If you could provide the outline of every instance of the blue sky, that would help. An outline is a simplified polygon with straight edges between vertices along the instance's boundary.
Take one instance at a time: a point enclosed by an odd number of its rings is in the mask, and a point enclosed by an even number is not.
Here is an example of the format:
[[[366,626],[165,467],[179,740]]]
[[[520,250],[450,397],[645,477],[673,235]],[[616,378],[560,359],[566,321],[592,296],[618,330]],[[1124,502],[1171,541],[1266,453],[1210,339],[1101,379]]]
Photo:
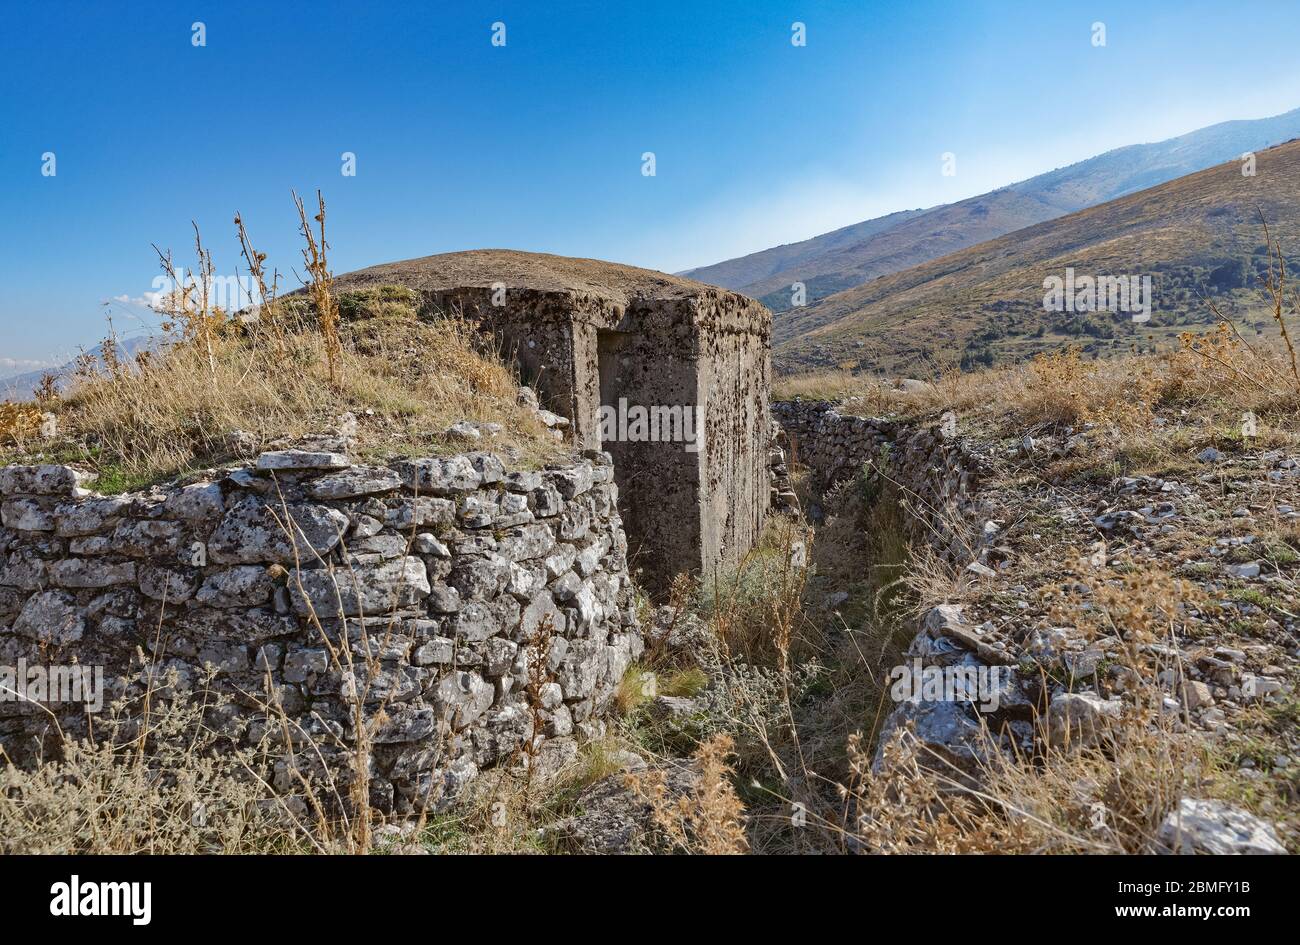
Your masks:
[[[177,3],[53,2],[7,9],[0,59],[0,374],[62,358],[102,336],[107,311],[121,332],[141,332],[141,306],[103,301],[143,296],[158,272],[151,242],[189,259],[191,218],[200,225],[221,274],[240,265],[231,219],[238,209],[257,243],[283,271],[300,263],[290,189],[325,191],[336,271],[451,250],[492,246],[598,257],[677,272],[885,213],[961,199],[1122,145],[1157,140],[1223,120],[1273,115],[1300,105],[1300,5],[1283,2],[827,2],[756,0],[729,2],[248,3],[189,0]],[[806,23],[807,46],[789,42],[794,21]],[[345,150],[356,154],[356,177],[339,173]],[[957,154],[957,175],[941,175],[942,153]],[[492,46],[492,23],[506,23],[506,46]],[[1106,24],[1106,47],[1092,46],[1092,23]],[[206,47],[190,43],[195,20],[206,24]],[[41,176],[43,153],[56,154],[57,175]],[[640,173],[645,151],[656,153],[656,176]]]

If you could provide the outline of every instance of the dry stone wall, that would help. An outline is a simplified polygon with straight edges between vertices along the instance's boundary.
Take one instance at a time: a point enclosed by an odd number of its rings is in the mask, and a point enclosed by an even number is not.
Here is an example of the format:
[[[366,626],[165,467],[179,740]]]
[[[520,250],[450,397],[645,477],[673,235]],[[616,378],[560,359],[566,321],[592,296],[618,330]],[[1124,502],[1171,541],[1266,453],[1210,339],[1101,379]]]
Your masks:
[[[267,732],[266,693],[271,692],[299,733],[310,736],[327,758],[355,745],[356,706],[374,734],[371,802],[396,811],[445,806],[482,767],[545,758],[554,761],[575,750],[575,736],[599,733],[601,713],[641,646],[610,455],[590,450],[554,468],[510,470],[491,452],[399,461],[387,466],[357,466],[340,453],[291,450],[260,454],[254,465],[185,486],[117,497],[87,492],[80,473],[64,466],[8,466],[0,476],[0,663],[103,665],[116,695],[139,693],[147,678],[175,674],[179,688],[193,687],[212,672],[212,686],[232,696],[249,741]],[[28,760],[51,747],[52,717],[31,704],[1,702],[0,744],[11,757]],[[64,708],[58,723],[74,737],[88,730],[85,708]],[[293,790],[288,756],[277,787]]]
[[[946,436],[940,426],[916,426],[883,419],[840,414],[831,403],[817,401],[773,402],[772,414],[781,429],[774,451],[774,461],[778,451],[783,470],[787,460],[811,471],[816,488],[823,489],[855,474],[869,462],[897,485],[910,511],[919,536],[955,563],[963,565],[978,558],[983,537],[978,487],[988,465],[985,457],[955,436]]]

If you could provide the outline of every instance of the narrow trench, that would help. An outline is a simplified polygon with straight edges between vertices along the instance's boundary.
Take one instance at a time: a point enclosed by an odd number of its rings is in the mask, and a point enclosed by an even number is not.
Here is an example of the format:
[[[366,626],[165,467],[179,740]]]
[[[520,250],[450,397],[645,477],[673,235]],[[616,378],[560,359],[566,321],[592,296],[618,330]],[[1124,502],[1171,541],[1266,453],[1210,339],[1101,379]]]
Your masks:
[[[897,487],[872,467],[863,467],[853,476],[842,480],[823,492],[807,494],[805,516],[813,527],[811,574],[804,597],[808,615],[823,626],[828,663],[844,716],[839,727],[845,736],[859,729],[873,752],[877,735],[892,705],[888,693],[890,671],[901,662],[915,630],[910,618],[915,597],[906,582],[911,553],[908,525]]]
[[[817,794],[823,814],[836,810],[836,786],[852,783],[850,739],[859,734],[861,752],[874,756],[878,735],[894,704],[890,698],[891,670],[903,663],[903,653],[914,635],[914,595],[905,582],[911,554],[908,523],[895,486],[869,466],[822,492],[806,469],[794,468],[793,485],[803,514],[795,522],[800,534],[810,534],[809,569],[789,656],[796,680],[805,680],[801,669],[814,664],[820,668],[791,700],[793,737],[779,748],[780,766],[786,773],[786,783],[773,782],[768,793],[749,795],[753,847],[778,852],[800,849],[811,841],[785,825],[791,800]],[[775,765],[764,765],[763,777],[775,778]]]

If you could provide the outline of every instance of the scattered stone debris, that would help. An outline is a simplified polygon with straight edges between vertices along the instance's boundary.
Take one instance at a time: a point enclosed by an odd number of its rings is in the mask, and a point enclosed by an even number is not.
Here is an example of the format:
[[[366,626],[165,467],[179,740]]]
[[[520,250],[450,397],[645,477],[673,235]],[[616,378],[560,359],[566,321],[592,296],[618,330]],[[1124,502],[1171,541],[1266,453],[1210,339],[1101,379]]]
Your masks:
[[[450,439],[464,441],[475,441],[481,439],[483,435],[482,431],[476,426],[468,421],[462,420],[454,423],[447,429],[445,435]]]
[[[1210,472],[1081,476],[1073,463],[1107,436],[1101,429],[1036,430],[982,445],[968,437],[942,438],[926,425],[843,414],[827,403],[774,404],[773,413],[799,445],[799,456],[821,488],[883,461],[921,524],[917,535],[962,574],[962,604],[941,604],[927,610],[907,654],[927,667],[1009,667],[1014,671],[996,713],[980,713],[972,702],[904,702],[887,717],[874,761],[879,770],[885,739],[899,734],[921,746],[939,764],[977,780],[988,751],[1013,745],[1025,753],[1073,749],[1105,750],[1116,726],[1147,725],[1208,739],[1207,750],[1223,756],[1241,755],[1240,777],[1260,783],[1257,792],[1276,824],[1243,812],[1244,821],[1216,806],[1187,808],[1206,815],[1196,848],[1228,845],[1210,829],[1210,810],[1243,829],[1250,845],[1271,853],[1296,842],[1300,819],[1283,804],[1300,752],[1300,732],[1282,725],[1266,735],[1277,748],[1268,764],[1254,758],[1261,717],[1286,712],[1300,671],[1300,548],[1292,531],[1300,498],[1300,458],[1283,451],[1200,449],[1194,462],[1219,467]],[[1178,604],[1158,619],[1167,637],[1145,643],[1091,615],[1129,594],[1137,608],[1157,608],[1160,593],[1177,594]],[[1134,701],[1155,686],[1164,717],[1152,720]]]
[[[699,711],[699,705],[691,698],[662,695],[657,695],[652,702],[652,712],[662,718],[682,718],[691,716]]]
[[[1117,700],[1104,700],[1093,693],[1076,693],[1062,692],[1054,696],[1051,702],[1048,715],[1048,731],[1050,744],[1058,748],[1095,746],[1106,734],[1111,724],[1121,717],[1121,703]]]
[[[712,643],[711,631],[694,613],[668,605],[662,605],[654,610],[649,624],[643,630],[647,647],[660,648],[668,654],[697,663],[701,662]]]
[[[1220,801],[1183,798],[1160,825],[1157,838],[1160,848],[1155,852],[1170,852],[1184,854],[1209,854],[1213,855],[1246,854],[1285,855],[1287,851],[1279,839],[1273,826],[1257,817]]]
[[[833,611],[840,607],[850,599],[850,595],[846,592],[842,591],[837,591],[828,595],[824,598],[823,605],[828,611]]]

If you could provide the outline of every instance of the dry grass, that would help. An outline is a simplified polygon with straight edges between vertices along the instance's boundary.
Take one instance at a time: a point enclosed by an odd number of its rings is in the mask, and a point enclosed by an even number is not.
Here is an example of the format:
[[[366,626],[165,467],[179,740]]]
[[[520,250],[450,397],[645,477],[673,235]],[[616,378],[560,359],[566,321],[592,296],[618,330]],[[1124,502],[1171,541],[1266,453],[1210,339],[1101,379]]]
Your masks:
[[[697,666],[691,666],[686,668],[673,671],[659,678],[657,682],[657,693],[666,696],[691,698],[707,688],[709,681],[707,674]]]
[[[323,197],[318,190],[318,213],[312,218],[319,226],[318,236],[313,230],[301,198],[295,193],[293,197],[300,221],[300,231],[306,244],[302,251],[305,269],[310,278],[307,287],[316,315],[319,333],[323,343],[326,362],[331,383],[338,385],[342,378],[342,343],[339,332],[339,306],[333,290],[333,277],[327,262],[328,245],[326,241],[326,209]]]
[[[879,775],[871,770],[878,731],[891,706],[886,679],[916,628],[910,619],[938,601],[960,600],[970,593],[969,576],[908,544],[906,515],[887,473],[844,483],[820,498],[827,515],[811,546],[811,568],[791,578],[784,575],[796,541],[805,541],[801,528],[777,529],[747,567],[708,583],[696,599],[720,642],[704,704],[708,718],[695,723],[697,739],[723,731],[734,740],[733,779],[746,803],[749,846],[757,852],[934,852],[1136,853],[1150,848],[1162,819],[1182,796],[1234,798],[1244,793],[1234,765],[1225,764],[1185,718],[1164,708],[1160,671],[1176,669],[1152,655],[1186,632],[1181,623],[1186,610],[1208,607],[1196,587],[1167,574],[1114,559],[1114,568],[1093,569],[1085,558],[1075,563],[1070,594],[1058,591],[1071,581],[1054,574],[1041,588],[1052,625],[1076,626],[1086,638],[1122,640],[1114,670],[1125,686],[1123,718],[1099,744],[1059,747],[1040,737],[1032,753],[1009,751],[1005,742],[988,732],[977,782],[909,740],[887,746]],[[1052,369],[1072,376],[1077,392],[1069,401],[1122,433],[1126,443],[1161,432],[1113,394],[1103,379],[1124,366],[1102,364],[1096,373],[1056,365],[1044,372],[1044,379],[1001,376],[997,382],[1017,392],[1016,410],[1042,410],[1049,393],[1046,375]],[[1159,379],[1179,378],[1180,392],[1161,396],[1243,398],[1222,409],[1229,414],[1249,402],[1250,393],[1208,378],[1202,355],[1189,349],[1181,365],[1164,363]],[[970,379],[949,378],[929,398],[946,392],[975,397]],[[819,600],[828,588],[850,591],[850,597],[829,614]],[[1248,797],[1238,803],[1266,813],[1268,804]]]
[[[1077,575],[1088,591],[1057,597],[1053,619],[1122,639],[1129,686],[1124,716],[1097,745],[1054,747],[1043,737],[1033,757],[1011,751],[986,729],[977,782],[902,734],[883,748],[886,757],[878,773],[872,770],[876,729],[890,705],[883,679],[888,668],[900,662],[907,635],[902,625],[861,614],[828,657],[829,677],[812,702],[790,686],[778,693],[779,713],[764,715],[754,698],[731,717],[740,738],[767,750],[767,764],[759,764],[751,750],[742,769],[760,793],[749,810],[750,840],[762,852],[990,853],[1138,853],[1150,849],[1163,816],[1184,796],[1231,795],[1233,780],[1184,721],[1162,709],[1164,691],[1154,682],[1161,669],[1143,644],[1165,642],[1180,632],[1184,608],[1204,603],[1192,587],[1164,573],[1108,570]],[[892,580],[865,598],[876,602]]]
[[[814,596],[804,604],[818,616],[813,625],[823,627],[821,650],[829,671],[825,696],[814,711],[805,712],[799,720],[804,753],[824,774],[843,773],[843,747],[852,732],[863,729],[873,741],[889,710],[887,669],[899,664],[914,632],[912,621],[920,598],[915,589],[919,558],[909,539],[909,523],[898,485],[890,479],[888,469],[862,471],[857,478],[844,481],[825,495],[826,517],[813,552],[819,586],[840,589],[850,596],[828,615]]]
[[[693,607],[709,621],[723,658],[753,665],[772,666],[789,656],[792,645],[803,639],[799,625],[803,618],[801,600],[808,577],[807,558],[812,531],[792,519],[774,517],[759,541],[734,568],[700,578],[695,590]]]
[[[269,782],[276,753],[267,746],[239,747],[228,732],[217,733],[205,719],[227,701],[210,691],[162,698],[151,688],[139,704],[123,701],[112,706],[93,739],[64,742],[60,757],[30,769],[0,763],[0,852],[48,854],[87,853],[278,853],[336,849],[334,840],[318,832],[306,813],[275,794]]]
[[[779,401],[800,399],[839,402],[854,396],[862,396],[871,386],[866,378],[849,370],[836,370],[806,372],[776,376],[773,381],[773,398]]]
[[[1159,355],[1139,355],[1103,361],[1084,359],[1076,347],[1041,355],[1026,364],[967,373],[946,372],[927,388],[907,393],[870,378],[838,372],[795,376],[777,382],[777,396],[832,400],[857,413],[932,420],[951,409],[963,424],[975,424],[992,432],[1023,431],[1026,427],[1045,426],[1080,429],[1087,423],[1128,436],[1150,428],[1159,408],[1186,407],[1237,420],[1247,410],[1260,417],[1283,418],[1300,406],[1300,390],[1290,377],[1289,356],[1284,346],[1245,342],[1225,323],[1202,334],[1184,333],[1179,350]]]
[[[229,313],[215,306],[213,293],[215,269],[210,252],[205,249],[197,224],[193,224],[195,235],[196,271],[188,281],[177,271],[171,250],[163,251],[154,246],[161,267],[173,288],[157,303],[159,313],[164,316],[162,331],[196,347],[206,358],[209,372],[215,373],[212,348],[213,338],[227,325]],[[105,368],[110,375],[118,374],[117,346],[110,327],[110,334],[102,353]],[[83,361],[83,368],[89,368],[89,362]]]
[[[634,664],[628,668],[615,691],[613,699],[614,710],[621,717],[630,716],[639,708],[654,698],[658,691],[657,681],[655,674],[640,664]]]
[[[527,409],[517,404],[518,379],[488,338],[463,321],[420,311],[413,292],[390,286],[335,296],[326,255],[324,202],[320,196],[315,230],[296,194],[308,279],[304,294],[280,298],[277,275],[267,276],[265,254],[255,251],[241,217],[234,217],[241,248],[260,296],[256,311],[235,316],[214,305],[214,264],[195,228],[196,269],[190,278],[180,275],[169,252],[156,252],[175,289],[160,304],[164,331],[156,348],[124,360],[111,330],[98,355],[80,357],[68,391],[59,400],[48,395],[39,405],[56,413],[62,438],[43,442],[33,408],[8,403],[0,407],[0,445],[91,465],[101,473],[101,489],[134,486],[245,455],[278,441],[338,432],[345,414],[356,416],[355,449],[363,456],[385,457],[443,450],[447,426],[462,419],[503,425],[492,446],[518,448],[523,462],[552,454],[556,442]]]
[[[986,758],[977,787],[901,733],[885,745],[881,774],[871,771],[873,753],[862,739],[851,742],[854,776],[840,789],[851,815],[842,826],[828,823],[823,829],[828,847],[875,853],[913,853],[1130,854],[1150,851],[1162,818],[1183,796],[1203,794],[1214,773],[1195,737],[1176,732],[1167,721],[1150,726],[1133,717],[1115,729],[1103,748],[1050,749],[1043,758],[1031,759],[999,752],[991,735],[985,741]]]
[[[0,445],[17,445],[34,439],[39,434],[42,423],[42,411],[32,405],[19,403],[3,402],[0,406]]]
[[[1078,628],[1091,639],[1107,635],[1122,641],[1125,650],[1109,676],[1126,680],[1123,717],[1106,729],[1096,744],[1051,744],[1043,731],[1033,758],[1006,748],[985,728],[977,783],[902,733],[883,748],[885,760],[877,774],[871,766],[874,745],[861,737],[852,741],[853,777],[839,788],[854,814],[846,829],[854,846],[874,852],[1140,853],[1150,850],[1163,817],[1181,797],[1213,795],[1219,773],[1202,739],[1162,706],[1165,693],[1155,682],[1161,669],[1147,644],[1168,644],[1183,633],[1182,616],[1188,606],[1204,604],[1193,587],[1163,572],[1097,570],[1081,560],[1073,566],[1080,590],[1065,594],[1057,588],[1043,588],[1044,595],[1055,600],[1051,618]]]
[[[824,845],[810,833],[790,829],[792,811],[799,810],[814,820],[843,820],[832,790],[835,780],[850,774],[845,745],[850,735],[865,723],[880,724],[887,687],[881,666],[896,663],[903,640],[899,618],[901,563],[904,547],[898,502],[864,503],[867,477],[848,484],[825,501],[829,520],[815,543],[807,526],[785,518],[774,519],[759,545],[734,568],[697,581],[693,589],[677,589],[708,625],[711,649],[701,655],[702,666],[673,665],[663,674],[660,692],[693,696],[700,710],[686,720],[633,714],[629,731],[643,754],[715,753],[715,739],[726,738],[728,781],[744,794],[747,843],[756,852],[810,851]],[[656,806],[656,822],[684,848],[701,849],[684,825],[705,818],[705,798],[691,795]],[[852,587],[851,600],[833,614],[820,603],[830,586]]]
[[[356,415],[360,450],[376,454],[403,454],[439,448],[445,428],[460,418],[503,423],[501,442],[536,452],[547,449],[544,431],[528,411],[516,404],[517,379],[507,367],[482,348],[468,326],[460,322],[374,319],[344,325],[339,383],[331,381],[325,341],[317,332],[291,331],[272,340],[255,332],[231,331],[214,337],[209,348],[177,342],[126,370],[80,377],[60,405],[61,425],[98,465],[116,465],[132,480],[163,476],[232,456],[231,432],[249,433],[253,450],[272,442],[336,430],[344,413]]]
[[[1246,412],[1289,424],[1300,405],[1300,377],[1291,324],[1300,316],[1300,294],[1289,280],[1283,250],[1264,224],[1269,265],[1263,294],[1279,336],[1273,339],[1254,338],[1224,314],[1212,297],[1201,297],[1207,312],[1218,320],[1215,328],[1199,332],[1185,331],[1177,336],[1177,348],[1158,354],[1136,354],[1105,360],[1087,360],[1077,346],[1041,353],[1025,363],[970,372],[935,367],[933,382],[914,390],[901,390],[881,379],[838,369],[777,378],[774,395],[779,399],[810,398],[851,405],[859,413],[929,418],[949,409],[968,423],[986,424],[993,430],[1036,426],[1081,427],[1087,423],[1133,437],[1150,428],[1159,408],[1189,408],[1236,421]]]
[[[676,798],[668,789],[665,774],[658,770],[627,775],[626,780],[635,797],[649,804],[652,822],[672,849],[678,852],[708,855],[732,855],[750,852],[744,828],[745,810],[731,781],[733,771],[729,760],[733,747],[732,739],[725,735],[715,735],[700,744],[693,756],[698,770],[698,778],[692,790]]]

